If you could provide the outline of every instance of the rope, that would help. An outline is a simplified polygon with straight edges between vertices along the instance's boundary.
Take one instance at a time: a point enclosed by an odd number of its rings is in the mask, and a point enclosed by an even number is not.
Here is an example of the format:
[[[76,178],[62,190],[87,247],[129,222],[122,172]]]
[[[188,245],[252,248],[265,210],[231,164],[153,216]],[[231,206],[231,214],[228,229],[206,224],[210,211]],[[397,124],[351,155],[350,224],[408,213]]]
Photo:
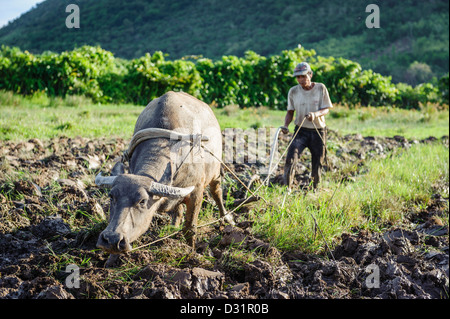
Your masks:
[[[279,164],[288,150],[291,144],[292,144],[301,128],[303,126],[304,122],[306,119],[306,117],[305,117],[299,126],[298,130],[295,132],[292,138],[287,147],[281,156],[276,164],[275,166],[274,164],[273,170],[275,170],[276,166],[277,168]],[[269,171],[267,176],[262,185],[265,185],[268,181],[273,171]]]
[[[227,165],[210,150],[204,145],[200,145],[217,160],[241,183],[246,189],[249,192],[254,196],[257,197],[255,193],[248,188],[237,176]],[[196,227],[198,229],[218,222],[223,220],[227,216],[233,213],[247,202],[251,197],[248,198],[242,202],[236,207],[231,211],[225,214],[221,217],[217,219],[207,223],[200,225]],[[138,250],[147,247],[165,239],[172,237],[181,232],[183,230],[179,230],[170,234],[158,239],[146,244],[137,247],[130,250],[133,251]],[[188,154],[193,150],[195,144],[191,141],[192,146]],[[178,169],[182,166],[180,165],[175,173],[175,176],[178,172]],[[266,203],[267,203],[265,198],[261,197]]]
[[[311,211],[311,216],[314,222],[315,226],[319,231],[325,243],[326,247],[330,253],[333,260],[336,261],[334,256],[319,226],[312,212]],[[305,120],[306,120],[306,116],[299,126],[298,130],[295,133],[293,137],[285,150],[277,163],[274,167],[277,167],[281,160],[282,159],[297,135],[303,125]],[[327,146],[316,126],[314,122],[312,122],[318,134],[322,141],[324,146]],[[270,176],[271,172],[269,170],[269,173],[266,179],[255,192],[259,192],[257,191],[263,186],[261,185],[265,185],[268,180]],[[341,183],[339,183],[338,186],[332,196],[328,202],[330,202],[334,196]],[[285,195],[282,204],[283,208],[284,204],[286,198],[287,192]]]
[[[254,196],[257,197],[256,194],[260,190],[262,186],[266,185],[273,171],[271,165],[272,157],[269,165],[269,169],[267,177],[264,181],[254,192],[249,189],[226,164],[204,145],[200,145],[208,152],[226,168],[246,189],[249,192]],[[233,213],[246,203],[251,197],[249,197],[242,202],[236,207],[231,211],[227,213],[223,216],[210,222],[197,226],[196,229],[208,226],[224,220],[225,217]],[[151,242],[137,247],[130,250],[133,251],[144,248],[166,239],[174,236],[182,231],[181,229],[170,234]],[[277,163],[273,168],[273,170],[277,167],[285,155],[291,145],[295,139],[298,133],[303,125],[306,118],[305,117],[294,134],[287,147],[279,159]],[[318,225],[316,219],[311,212],[311,215],[314,221],[315,227],[319,230],[327,248],[332,256],[333,260],[335,259],[321,230]],[[325,146],[326,145],[316,126],[313,122],[317,132],[322,140]],[[272,146],[272,153],[274,147],[276,143],[274,142]],[[278,137],[280,127],[277,132],[276,137]],[[260,197],[266,202],[267,204],[267,200],[263,197]],[[330,200],[334,197],[334,192]],[[284,203],[285,197],[283,201],[283,207]]]
[[[202,228],[216,223],[225,219],[225,217],[233,213],[246,203],[251,197],[249,197],[241,203],[231,211],[227,213],[223,216],[210,222],[197,226],[196,229]],[[130,250],[133,251],[147,247],[165,239],[172,237],[181,232],[183,230],[179,230],[151,242],[132,249]]]
[[[272,143],[270,155],[269,165],[268,172],[268,176],[270,176],[271,172],[273,157],[274,159],[275,149],[278,144],[278,139],[279,133],[282,128],[285,128],[282,126],[280,126],[277,130],[275,134],[273,143]],[[268,178],[264,181],[266,182],[267,180],[267,184],[269,179]],[[276,165],[275,167],[277,167]]]
[[[165,239],[172,237],[177,234],[181,232],[181,230],[179,230],[175,232],[151,242],[140,246],[132,249],[130,250],[133,251],[138,250],[149,246],[154,244]]]
[[[209,152],[212,156],[222,164],[233,176],[234,177],[244,186],[244,188],[254,196],[256,197],[256,194],[248,188],[246,184],[244,184],[234,172],[219,158],[210,150],[205,146],[202,146],[205,150]],[[263,198],[262,198],[265,202],[266,203],[268,202]]]
[[[326,140],[323,139],[322,136],[319,131],[317,127],[314,122],[314,121],[312,122],[315,128],[317,133],[322,141],[325,148],[325,163],[328,168],[327,148],[326,145]]]
[[[184,134],[171,130],[164,129],[160,128],[149,128],[140,130],[134,134],[130,142],[129,147],[123,154],[122,162],[129,161],[136,147],[141,143],[147,140],[157,138],[165,138],[173,140],[191,140],[192,138],[201,139],[201,141],[208,141],[209,138],[200,134]]]

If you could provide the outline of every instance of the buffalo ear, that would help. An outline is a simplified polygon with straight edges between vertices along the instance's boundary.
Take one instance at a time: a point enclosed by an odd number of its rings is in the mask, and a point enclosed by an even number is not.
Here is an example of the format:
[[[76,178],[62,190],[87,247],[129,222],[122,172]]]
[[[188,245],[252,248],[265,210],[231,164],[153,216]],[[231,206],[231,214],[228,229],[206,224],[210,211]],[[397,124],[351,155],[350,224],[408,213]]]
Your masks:
[[[111,171],[111,175],[109,176],[102,176],[101,171],[95,178],[95,184],[101,186],[103,185],[107,187],[112,187],[113,184],[117,176],[124,174],[125,170],[124,168],[124,164],[121,162],[117,162],[114,166]]]
[[[101,171],[95,178],[95,184],[99,186],[105,185],[107,187],[112,187],[117,176],[102,176]]]
[[[111,171],[111,176],[118,176],[124,174],[125,172],[124,164],[123,163],[119,161],[114,166]]]

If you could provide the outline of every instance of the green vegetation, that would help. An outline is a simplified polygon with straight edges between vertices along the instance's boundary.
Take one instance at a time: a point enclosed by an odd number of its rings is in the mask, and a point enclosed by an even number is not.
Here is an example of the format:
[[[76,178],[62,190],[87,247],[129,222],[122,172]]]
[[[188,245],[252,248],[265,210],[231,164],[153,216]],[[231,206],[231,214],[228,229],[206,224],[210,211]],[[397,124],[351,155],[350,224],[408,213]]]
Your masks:
[[[251,50],[265,56],[275,55],[283,50],[295,48],[300,43],[306,48],[315,48],[319,55],[339,57],[356,61],[366,69],[372,69],[379,74],[392,75],[394,82],[405,82],[414,86],[420,83],[429,81],[434,77],[439,78],[447,72],[449,67],[449,4],[447,0],[430,1],[408,0],[363,1],[359,0],[335,1],[248,0],[244,1],[228,0],[177,0],[173,1],[135,0],[124,1],[114,0],[78,1],[80,10],[80,29],[67,29],[64,20],[69,14],[64,11],[71,0],[46,0],[29,12],[0,30],[0,43],[39,53],[49,50],[61,52],[85,45],[99,45],[121,58],[134,59],[158,51],[166,52],[176,60],[188,55],[200,55],[212,59],[219,59],[223,56],[232,55],[243,57],[246,51]],[[365,12],[367,4],[377,4],[380,9],[380,29],[367,29],[365,22],[369,14]]]
[[[448,1],[425,2],[416,0],[378,2],[381,9],[381,29],[367,29],[364,24],[367,1],[354,0],[339,2],[249,0],[241,3],[225,0],[128,1],[102,0],[81,2],[81,30],[66,29],[62,13],[71,0],[47,0],[15,22],[0,30],[0,141],[22,142],[34,138],[46,140],[40,154],[34,149],[18,160],[7,149],[0,158],[0,196],[2,200],[1,225],[15,232],[44,216],[60,214],[82,242],[94,241],[107,224],[103,213],[95,210],[94,203],[106,207],[108,202],[107,191],[93,186],[97,169],[72,158],[77,168],[63,163],[58,173],[59,179],[78,179],[86,185],[90,197],[87,203],[79,190],[57,182],[39,165],[29,164],[27,159],[33,157],[40,162],[50,154],[58,159],[74,152],[74,148],[65,148],[58,153],[48,145],[50,139],[61,136],[129,140],[138,116],[148,102],[169,90],[188,92],[210,104],[222,128],[238,127],[243,129],[281,126],[284,121],[287,91],[297,82],[291,76],[292,69],[299,61],[308,60],[314,69],[314,81],[326,83],[335,106],[327,117],[327,127],[341,135],[360,133],[364,136],[400,136],[420,140],[432,136],[449,135]],[[253,221],[249,232],[277,247],[284,253],[298,249],[305,253],[322,254],[327,252],[325,241],[333,248],[342,234],[363,230],[381,231],[405,221],[410,225],[412,215],[429,210],[434,196],[448,198],[449,172],[448,138],[446,143],[417,144],[408,149],[395,149],[385,158],[376,157],[355,163],[349,160],[340,171],[324,172],[320,190],[305,192],[297,190],[288,195],[285,187],[278,185],[262,186],[259,194],[267,200],[251,204],[237,217],[238,221]],[[220,254],[198,254],[186,247],[181,236],[168,245],[157,245],[129,254],[124,265],[108,272],[104,269],[90,278],[84,271],[88,297],[113,296],[127,284],[133,284],[144,266],[160,262],[175,268],[191,267],[199,264],[207,270],[217,266],[230,272],[242,272],[245,264],[260,259],[276,258],[238,243],[231,245]],[[39,267],[57,278],[69,263],[88,268],[103,267],[106,258],[98,249],[58,248],[51,238],[48,245],[50,258],[38,258]],[[133,244],[137,247],[178,230],[171,226],[157,226]],[[223,183],[228,211],[234,208],[232,191],[243,187],[226,173]],[[220,243],[223,233],[205,226],[198,234],[212,248]],[[199,225],[213,221],[218,215],[216,206],[205,200],[199,218]],[[448,200],[438,218],[448,228]],[[328,151],[335,156],[337,145],[330,140]],[[121,152],[115,143],[106,158]],[[150,279],[143,290],[153,284]],[[296,48],[300,41],[304,48]]]
[[[95,104],[88,98],[77,96],[69,96],[64,99],[57,97],[52,99],[41,93],[26,97],[15,95],[10,92],[0,92],[0,108],[2,116],[0,118],[0,140],[8,140],[17,141],[38,138],[46,139],[58,136],[67,136],[71,137],[82,136],[91,138],[108,137],[115,137],[130,138],[134,129],[134,125],[138,116],[143,110],[143,106],[125,105],[105,105]]]
[[[407,151],[403,151],[385,159],[371,161],[366,164],[365,173],[358,176],[354,182],[339,184],[343,176],[326,174],[325,187],[329,190],[315,193],[288,195],[288,200],[284,200],[287,190],[283,187],[274,185],[263,188],[261,194],[273,204],[269,207],[263,202],[252,211],[255,222],[254,228],[262,236],[280,248],[291,250],[299,249],[312,252],[322,251],[326,249],[323,239],[314,224],[313,216],[326,239],[330,243],[337,239],[343,232],[352,232],[352,228],[380,231],[405,219],[407,215],[427,207],[433,193],[439,192],[448,197],[449,171],[449,158],[448,147],[441,144],[417,145]],[[446,218],[448,224],[448,209]],[[281,208],[280,203],[285,203]]]
[[[90,138],[109,137],[131,138],[135,122],[143,107],[130,104],[103,104],[93,103],[91,99],[81,96],[49,97],[41,92],[27,97],[0,90],[0,140],[20,141],[35,138],[49,139],[58,136],[76,137],[77,135]],[[359,133],[365,136],[390,136],[401,135],[407,138],[423,139],[432,136],[440,137],[444,135],[449,135],[449,117],[448,108],[437,105],[428,104],[417,110],[408,110],[385,107],[362,107],[350,109],[337,104],[327,117],[328,128],[343,135]],[[245,129],[251,128],[278,127],[284,123],[285,111],[277,110],[271,110],[265,107],[240,109],[237,105],[232,105],[222,108],[212,108],[222,129],[233,127]]]
[[[327,118],[327,124],[330,129],[335,130],[344,135],[359,133],[365,136],[380,136],[393,137],[397,135],[403,136],[409,139],[423,139],[431,136],[440,137],[445,135],[449,135],[449,113],[448,108],[442,108],[435,105],[428,104],[416,110],[395,109],[387,107],[380,107],[358,108],[350,109],[338,106],[331,111]]]
[[[299,249],[306,252],[323,253],[326,249],[325,243],[314,222],[314,217],[327,242],[332,246],[343,233],[363,229],[378,231],[405,220],[409,215],[425,209],[431,204],[433,193],[448,197],[449,159],[448,146],[440,143],[414,145],[411,149],[396,149],[384,159],[372,159],[360,164],[359,174],[351,181],[341,182],[347,171],[325,173],[323,177],[323,189],[317,192],[295,192],[286,199],[286,188],[278,185],[262,186],[260,193],[270,204],[261,201],[253,205],[244,218],[254,221],[253,230],[257,236],[284,250]],[[31,138],[48,139],[57,136],[99,138],[130,138],[137,116],[144,107],[132,105],[95,104],[88,98],[79,96],[49,97],[41,92],[30,96],[15,95],[10,92],[0,91],[1,118],[0,123],[0,140],[24,141]],[[408,110],[384,107],[356,108],[350,109],[343,106],[336,106],[327,118],[329,127],[341,134],[360,133],[364,135],[391,136],[401,133],[404,137],[421,139],[430,136],[448,135],[449,125],[448,109],[437,105],[428,104],[417,110]],[[279,126],[286,112],[265,108],[255,108],[241,109],[236,106],[213,109],[222,127],[238,127],[242,128]],[[105,226],[105,221],[80,210],[67,209],[69,223],[75,228],[79,214],[92,220],[92,226],[86,230],[86,236],[94,235]],[[160,247],[152,250],[160,260],[178,267],[188,259],[187,251],[162,251]],[[11,196],[15,180],[30,179],[26,173],[5,169],[15,176],[4,179],[2,188],[5,196]],[[254,257],[254,252],[230,248],[230,257],[234,268]],[[56,255],[58,269],[75,260],[90,266],[90,255],[76,256],[70,255]],[[206,203],[199,217],[199,225],[209,222],[218,216],[214,206]],[[225,190],[242,188],[234,179],[226,177],[224,183]],[[56,183],[42,192],[51,198],[61,190],[61,186]],[[161,229],[161,235],[171,234],[175,230],[171,226]],[[128,265],[122,270],[135,275],[137,268]],[[91,185],[94,175],[86,175],[86,185]],[[106,193],[99,192],[99,200],[106,200]],[[122,278],[119,271],[117,280],[128,280],[126,276]],[[226,203],[230,205],[234,200],[228,196]],[[448,216],[441,216],[444,223],[448,223]],[[68,172],[62,171],[60,175],[63,179]],[[144,238],[141,242],[148,242],[154,239]],[[20,200],[22,195],[17,194],[15,200]],[[335,151],[330,143],[330,152]],[[351,166],[357,163],[347,163]]]
[[[350,105],[375,106],[390,105],[408,109],[419,108],[419,104],[434,103],[448,104],[448,74],[433,83],[420,84],[415,87],[402,83],[393,84],[390,77],[385,77],[370,70],[363,70],[358,63],[340,58],[326,58],[317,56],[314,50],[297,49],[282,51],[280,55],[275,55],[268,58],[247,50],[244,59],[233,56],[225,56],[216,61],[203,58],[191,60],[182,59],[173,61],[167,60],[161,51],[129,61],[115,58],[112,53],[97,47],[85,47],[59,54],[49,53],[35,55],[17,48],[2,47],[0,51],[0,89],[11,91],[26,95],[42,92],[51,97],[63,97],[73,95],[85,95],[96,102],[107,103],[129,103],[145,105],[151,100],[162,95],[169,90],[187,92],[211,104],[221,106],[236,104],[242,107],[266,106],[272,109],[285,109],[287,104],[287,91],[297,83],[292,76],[292,71],[299,61],[306,60],[311,63],[314,73],[314,81],[325,83],[328,89],[333,102]]]

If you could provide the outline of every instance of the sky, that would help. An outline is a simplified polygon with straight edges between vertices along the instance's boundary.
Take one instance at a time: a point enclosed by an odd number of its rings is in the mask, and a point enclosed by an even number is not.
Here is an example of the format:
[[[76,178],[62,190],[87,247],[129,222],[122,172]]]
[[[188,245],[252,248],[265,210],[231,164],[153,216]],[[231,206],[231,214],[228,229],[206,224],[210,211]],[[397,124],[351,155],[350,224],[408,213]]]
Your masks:
[[[38,3],[45,1],[43,0],[0,0],[0,27],[4,26],[10,21],[14,19],[19,17],[23,13],[29,11],[32,7]]]

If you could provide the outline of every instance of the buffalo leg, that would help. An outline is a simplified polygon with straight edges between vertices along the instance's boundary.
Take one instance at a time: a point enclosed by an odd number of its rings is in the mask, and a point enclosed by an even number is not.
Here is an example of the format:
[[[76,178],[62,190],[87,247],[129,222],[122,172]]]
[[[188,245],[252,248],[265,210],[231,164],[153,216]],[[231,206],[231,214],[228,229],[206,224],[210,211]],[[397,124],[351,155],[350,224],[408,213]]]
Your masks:
[[[220,217],[224,217],[224,220],[230,224],[233,225],[235,224],[233,220],[233,218],[231,214],[227,214],[226,209],[223,202],[223,197],[221,185],[221,179],[219,176],[218,178],[212,181],[209,185],[211,194],[214,200],[218,206],[220,214]]]
[[[196,188],[196,189],[190,196],[187,200],[187,209],[186,213],[184,226],[182,232],[187,242],[191,247],[195,248],[196,236],[197,230],[198,216],[201,208],[201,204],[203,199],[203,191],[200,186]]]
[[[169,212],[172,217],[172,223],[175,227],[179,227],[182,219],[184,210],[183,208],[183,204],[180,204],[176,206],[173,211]]]

